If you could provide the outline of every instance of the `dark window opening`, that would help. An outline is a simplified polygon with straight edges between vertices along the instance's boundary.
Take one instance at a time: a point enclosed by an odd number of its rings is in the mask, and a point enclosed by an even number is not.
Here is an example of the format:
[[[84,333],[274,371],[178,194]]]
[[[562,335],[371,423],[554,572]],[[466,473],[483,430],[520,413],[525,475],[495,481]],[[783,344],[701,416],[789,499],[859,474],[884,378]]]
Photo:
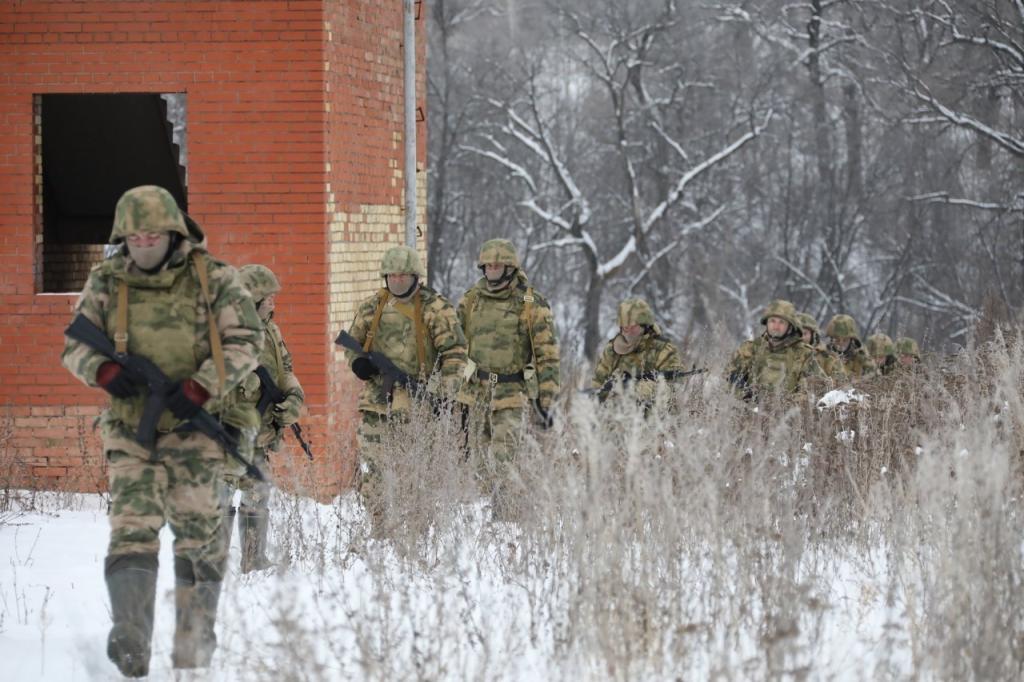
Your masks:
[[[92,265],[104,258],[116,203],[123,192],[137,185],[154,184],[166,188],[187,211],[187,186],[185,141],[185,94],[124,93],[120,94],[49,94],[36,96],[36,172],[37,292],[73,292],[82,289]]]

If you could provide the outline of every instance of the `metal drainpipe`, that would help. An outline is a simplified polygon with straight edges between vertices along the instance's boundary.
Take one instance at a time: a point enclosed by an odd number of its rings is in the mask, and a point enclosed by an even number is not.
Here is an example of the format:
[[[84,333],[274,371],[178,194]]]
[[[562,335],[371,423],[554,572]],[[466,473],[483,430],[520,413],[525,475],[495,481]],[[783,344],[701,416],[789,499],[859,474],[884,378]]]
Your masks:
[[[404,0],[404,40],[403,44],[404,58],[404,167],[405,193],[405,225],[406,245],[415,248],[417,240],[416,220],[417,214],[416,176],[416,79],[415,18],[414,0]]]

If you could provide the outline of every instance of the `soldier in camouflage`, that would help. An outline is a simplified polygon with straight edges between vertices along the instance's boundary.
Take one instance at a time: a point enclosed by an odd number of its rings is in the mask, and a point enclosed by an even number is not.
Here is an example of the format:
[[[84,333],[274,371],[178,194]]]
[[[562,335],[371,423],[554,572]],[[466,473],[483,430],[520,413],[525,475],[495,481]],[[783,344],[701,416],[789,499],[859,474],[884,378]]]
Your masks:
[[[862,378],[876,376],[877,370],[874,361],[864,348],[855,322],[851,316],[844,314],[836,314],[829,322],[826,328],[826,333],[830,338],[829,349],[839,355],[850,378],[854,380]]]
[[[276,388],[284,397],[276,403],[268,404],[263,408],[259,430],[255,437],[252,462],[267,473],[268,453],[279,450],[285,428],[298,421],[304,400],[304,392],[293,370],[293,363],[279,327],[273,320],[275,296],[282,288],[275,274],[264,265],[250,264],[239,269],[242,283],[251,294],[263,325],[264,335],[263,348],[259,357],[260,373],[265,372]],[[222,529],[226,549],[230,544],[231,531],[236,516],[241,540],[241,572],[246,573],[271,566],[266,554],[269,517],[270,482],[256,481],[229,469],[225,476],[222,505],[226,513]],[[252,373],[238,387],[238,401],[254,406],[260,405],[264,390],[259,373]],[[239,508],[231,506],[235,490],[240,488],[242,492]]]
[[[897,359],[895,353],[895,345],[892,340],[888,335],[879,332],[868,337],[866,346],[868,355],[873,359],[876,367],[882,376],[887,376],[893,373],[897,365]]]
[[[514,245],[506,239],[490,239],[482,245],[478,260],[482,276],[463,296],[458,307],[458,316],[468,343],[469,364],[460,399],[470,405],[470,443],[485,474],[484,489],[492,495],[493,509],[499,516],[506,513],[501,494],[504,465],[513,459],[528,416],[532,416],[540,427],[545,429],[551,426],[551,411],[559,389],[559,347],[551,309],[546,299],[534,290],[522,269]]]
[[[746,400],[758,399],[771,394],[790,395],[808,390],[807,381],[813,378],[827,379],[818,362],[815,350],[804,342],[801,329],[792,303],[782,299],[773,301],[767,306],[761,319],[761,324],[765,326],[765,332],[758,338],[745,341],[735,353],[726,368],[726,378],[738,396]]]
[[[77,340],[66,338],[62,364],[84,384],[105,389],[113,399],[99,420],[109,479],[111,536],[104,567],[113,620],[106,653],[124,675],[135,677],[147,675],[153,624],[160,528],[168,521],[175,535],[174,554],[176,621],[172,658],[175,668],[207,667],[216,646],[214,627],[223,573],[223,544],[218,540],[222,516],[217,493],[227,455],[212,439],[190,427],[190,419],[202,408],[228,421],[246,422],[246,412],[231,405],[236,387],[255,369],[262,342],[261,324],[251,297],[241,283],[235,269],[209,256],[201,229],[181,212],[170,193],[154,185],[127,190],[117,203],[110,242],[119,245],[119,252],[93,268],[75,309],[114,339],[118,351],[146,357],[177,383],[166,396],[152,451],[134,439],[148,392],[143,379]]]
[[[798,313],[796,319],[801,326],[803,341],[814,349],[818,363],[827,376],[836,384],[846,381],[848,377],[842,362],[838,355],[832,352],[821,342],[819,326],[814,317],[807,313]]]
[[[386,356],[403,372],[425,384],[432,396],[413,396],[405,386],[396,384],[388,395],[380,369],[368,359],[347,349],[346,356],[354,374],[365,383],[358,406],[362,418],[357,433],[360,456],[359,492],[371,517],[372,533],[378,537],[386,532],[380,474],[377,463],[384,459],[382,448],[392,421],[408,419],[412,398],[427,397],[442,404],[451,403],[459,388],[466,362],[466,342],[454,308],[446,298],[421,282],[426,275],[417,251],[404,245],[390,248],[383,256],[380,271],[386,285],[360,304],[348,333],[362,344],[364,351],[376,351]]]
[[[899,366],[903,368],[913,368],[921,362],[919,347],[917,343],[913,338],[907,337],[899,337],[895,343],[895,350],[898,358]]]
[[[590,387],[597,392],[599,400],[604,401],[617,386],[624,389],[628,383],[639,401],[646,406],[653,404],[656,387],[659,381],[677,381],[673,374],[685,371],[680,354],[675,345],[663,335],[655,320],[653,312],[648,304],[640,299],[626,299],[618,305],[618,317],[619,333],[607,343],[596,365]]]

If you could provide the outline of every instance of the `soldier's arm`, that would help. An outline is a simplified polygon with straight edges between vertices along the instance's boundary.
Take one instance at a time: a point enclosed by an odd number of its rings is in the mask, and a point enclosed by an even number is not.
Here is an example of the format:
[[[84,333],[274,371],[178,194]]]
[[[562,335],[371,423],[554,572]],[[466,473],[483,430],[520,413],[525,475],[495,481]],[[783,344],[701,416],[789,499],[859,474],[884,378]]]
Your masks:
[[[424,315],[433,344],[438,353],[439,370],[446,391],[454,394],[458,389],[467,359],[467,344],[456,310],[451,304],[440,296],[436,296],[427,306]]]
[[[730,383],[735,384],[739,378],[746,377],[749,379],[749,375],[753,353],[753,341],[747,340],[741,344],[730,360],[727,364],[724,371],[725,379]]]
[[[605,347],[595,366],[594,373],[591,383],[591,388],[595,390],[600,390],[610,377],[614,366],[614,351],[610,342]]]
[[[108,358],[78,341],[65,336],[65,343],[61,358],[62,364],[77,378],[88,386],[97,387],[96,374],[99,367]],[[109,303],[109,295],[107,289],[107,281],[94,269],[91,273],[75,307],[75,315],[82,314],[101,329],[106,329],[105,318]]]
[[[212,312],[221,341],[225,368],[225,386],[221,389],[215,361],[212,355],[204,360],[192,378],[207,390],[212,399],[219,399],[229,394],[250,374],[258,367],[258,361],[264,338],[263,324],[259,317],[250,293],[242,284],[234,267],[206,258],[206,263],[210,289]]]
[[[675,371],[684,371],[688,368],[684,366],[681,355],[675,345],[670,341],[664,340],[658,349],[655,360],[655,369],[660,372]]]
[[[559,391],[560,381],[560,354],[557,335],[552,313],[547,301],[535,293],[535,300],[532,311],[534,353],[536,358],[536,368],[539,388],[538,399],[541,408],[548,409],[554,401]]]
[[[282,378],[279,388],[287,396],[275,406],[275,420],[283,426],[287,426],[298,421],[304,401],[304,393],[300,383],[294,373],[292,357],[284,341],[280,330],[275,323],[271,322],[267,325],[269,333],[266,343],[277,343],[282,363]]]
[[[347,332],[361,344],[365,343],[376,307],[377,299],[377,295],[374,295],[362,302],[357,309],[355,316]],[[358,356],[354,351],[346,349],[345,354],[346,360],[350,366]]]

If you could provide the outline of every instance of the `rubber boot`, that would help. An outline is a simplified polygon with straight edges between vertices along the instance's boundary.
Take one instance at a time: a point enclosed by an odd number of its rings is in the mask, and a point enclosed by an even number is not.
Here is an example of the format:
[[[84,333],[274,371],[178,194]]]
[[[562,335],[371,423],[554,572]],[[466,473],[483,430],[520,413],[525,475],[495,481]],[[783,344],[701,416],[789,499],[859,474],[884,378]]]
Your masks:
[[[241,573],[246,573],[267,568],[272,565],[266,555],[268,529],[269,523],[269,514],[267,509],[240,507],[237,514],[241,546]]]
[[[182,557],[175,557],[175,590],[176,624],[172,657],[173,668],[180,669],[205,668],[209,666],[217,644],[214,626],[216,621],[217,610],[222,584],[220,571],[216,567],[200,562],[194,562]]]
[[[113,625],[108,636],[107,655],[125,677],[143,677],[148,675],[153,625],[158,559],[156,554],[130,554],[107,557],[105,564],[105,578],[111,605]]]

